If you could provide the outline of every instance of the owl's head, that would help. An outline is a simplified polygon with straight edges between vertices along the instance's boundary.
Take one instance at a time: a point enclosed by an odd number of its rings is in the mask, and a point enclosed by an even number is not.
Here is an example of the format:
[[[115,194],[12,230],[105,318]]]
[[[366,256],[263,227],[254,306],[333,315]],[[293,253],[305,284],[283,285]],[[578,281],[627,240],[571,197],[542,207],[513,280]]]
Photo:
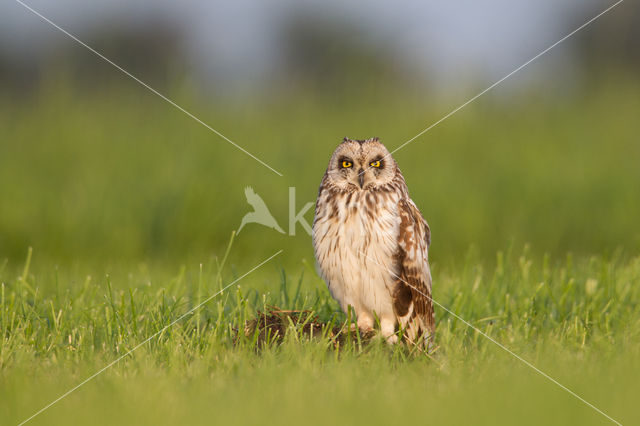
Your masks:
[[[349,191],[368,190],[391,183],[397,172],[397,165],[384,145],[376,138],[361,140],[353,140],[345,137],[343,142],[337,147],[331,158],[327,171],[329,183],[342,190]]]

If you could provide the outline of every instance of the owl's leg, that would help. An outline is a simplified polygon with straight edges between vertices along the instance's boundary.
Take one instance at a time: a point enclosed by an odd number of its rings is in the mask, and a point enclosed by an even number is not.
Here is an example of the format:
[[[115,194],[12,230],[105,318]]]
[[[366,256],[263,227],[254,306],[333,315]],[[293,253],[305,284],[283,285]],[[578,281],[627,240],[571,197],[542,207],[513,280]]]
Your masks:
[[[357,313],[357,325],[360,330],[367,331],[371,331],[374,326],[374,317],[368,312],[363,310]]]
[[[384,315],[380,317],[380,327],[382,336],[386,339],[388,343],[393,344],[397,343],[398,338],[395,332],[396,319],[394,315]]]

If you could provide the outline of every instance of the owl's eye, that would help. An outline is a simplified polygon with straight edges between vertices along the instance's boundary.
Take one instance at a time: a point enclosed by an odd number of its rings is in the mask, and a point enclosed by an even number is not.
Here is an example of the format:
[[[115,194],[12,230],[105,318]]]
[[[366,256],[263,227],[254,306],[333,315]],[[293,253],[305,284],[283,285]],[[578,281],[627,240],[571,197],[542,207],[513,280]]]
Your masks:
[[[379,160],[377,160],[370,163],[371,168],[372,167],[379,168],[381,165],[381,161]]]
[[[353,166],[352,162],[345,160],[343,161],[342,162],[342,168],[349,168]]]

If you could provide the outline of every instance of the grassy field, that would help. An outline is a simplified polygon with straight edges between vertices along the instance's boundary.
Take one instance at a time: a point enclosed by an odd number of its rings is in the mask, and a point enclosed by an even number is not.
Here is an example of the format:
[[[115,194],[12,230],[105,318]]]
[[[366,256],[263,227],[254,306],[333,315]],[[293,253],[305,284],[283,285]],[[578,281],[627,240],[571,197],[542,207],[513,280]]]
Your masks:
[[[345,319],[314,270],[310,238],[299,225],[295,237],[251,224],[228,243],[248,210],[242,189],[250,184],[261,195],[283,228],[287,229],[288,187],[296,187],[297,209],[313,200],[330,154],[342,137],[378,136],[393,149],[466,99],[431,100],[404,93],[374,93],[356,102],[349,96],[334,104],[319,96],[210,104],[183,87],[170,92],[171,97],[283,173],[283,178],[272,173],[188,118],[134,85],[96,93],[78,93],[61,77],[54,76],[32,99],[0,99],[0,424],[18,424],[131,349],[136,350],[29,422],[30,424],[331,423],[397,424],[403,422],[458,424],[606,424],[610,421],[441,308],[436,308],[438,350],[430,357],[377,341],[364,345],[354,340],[336,351],[328,338],[309,341],[292,327],[283,344],[257,349],[251,337],[236,339],[236,330],[266,306],[313,310],[321,320],[339,324]],[[636,400],[640,390],[640,175],[637,112],[640,108],[640,88],[634,79],[612,78],[568,98],[527,93],[511,99],[487,95],[395,155],[407,179],[411,194],[431,225],[435,300],[623,424],[640,423]],[[234,284],[235,280],[280,249],[283,253]],[[180,318],[205,300],[204,307]],[[219,297],[206,299],[232,283]]]
[[[1,323],[4,331],[0,355],[0,407],[4,424],[17,424],[151,336],[157,335],[112,367],[34,419],[32,424],[85,424],[216,423],[253,424],[262,422],[326,424],[333,422],[361,422],[380,424],[419,420],[455,424],[541,424],[607,424],[607,420],[442,309],[437,309],[437,350],[432,357],[376,341],[364,346],[356,340],[335,351],[329,338],[308,340],[292,325],[283,344],[257,350],[253,336],[237,339],[235,330],[270,304],[287,309],[313,309],[322,320],[345,320],[317,278],[288,276],[275,259],[174,325],[164,329],[240,274],[213,262],[172,272],[141,267],[94,278],[49,268],[41,269],[35,259],[31,268],[2,270]],[[535,260],[525,253],[499,254],[496,269],[486,270],[472,258],[455,270],[436,269],[437,301],[624,424],[640,422],[635,399],[640,389],[640,258],[613,257],[563,261]]]

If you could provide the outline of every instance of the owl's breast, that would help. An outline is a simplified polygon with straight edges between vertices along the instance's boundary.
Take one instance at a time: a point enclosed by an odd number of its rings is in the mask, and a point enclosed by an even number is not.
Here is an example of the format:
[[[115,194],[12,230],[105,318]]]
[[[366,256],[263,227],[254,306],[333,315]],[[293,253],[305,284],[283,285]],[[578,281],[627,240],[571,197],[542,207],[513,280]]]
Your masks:
[[[313,241],[319,273],[327,283],[333,296],[339,301],[353,297],[356,292],[366,305],[386,303],[382,296],[388,294],[388,290],[394,281],[393,273],[397,273],[393,255],[397,252],[399,228],[398,201],[393,193],[379,193],[367,191],[348,194],[338,194],[332,197],[321,195],[318,201],[313,229]]]
[[[379,193],[367,191],[333,195],[321,194],[317,204],[313,227],[314,247],[319,248],[326,243],[331,247],[350,247],[355,250],[365,249],[371,245],[381,245],[393,249],[397,247],[399,228],[398,199],[391,193]]]

